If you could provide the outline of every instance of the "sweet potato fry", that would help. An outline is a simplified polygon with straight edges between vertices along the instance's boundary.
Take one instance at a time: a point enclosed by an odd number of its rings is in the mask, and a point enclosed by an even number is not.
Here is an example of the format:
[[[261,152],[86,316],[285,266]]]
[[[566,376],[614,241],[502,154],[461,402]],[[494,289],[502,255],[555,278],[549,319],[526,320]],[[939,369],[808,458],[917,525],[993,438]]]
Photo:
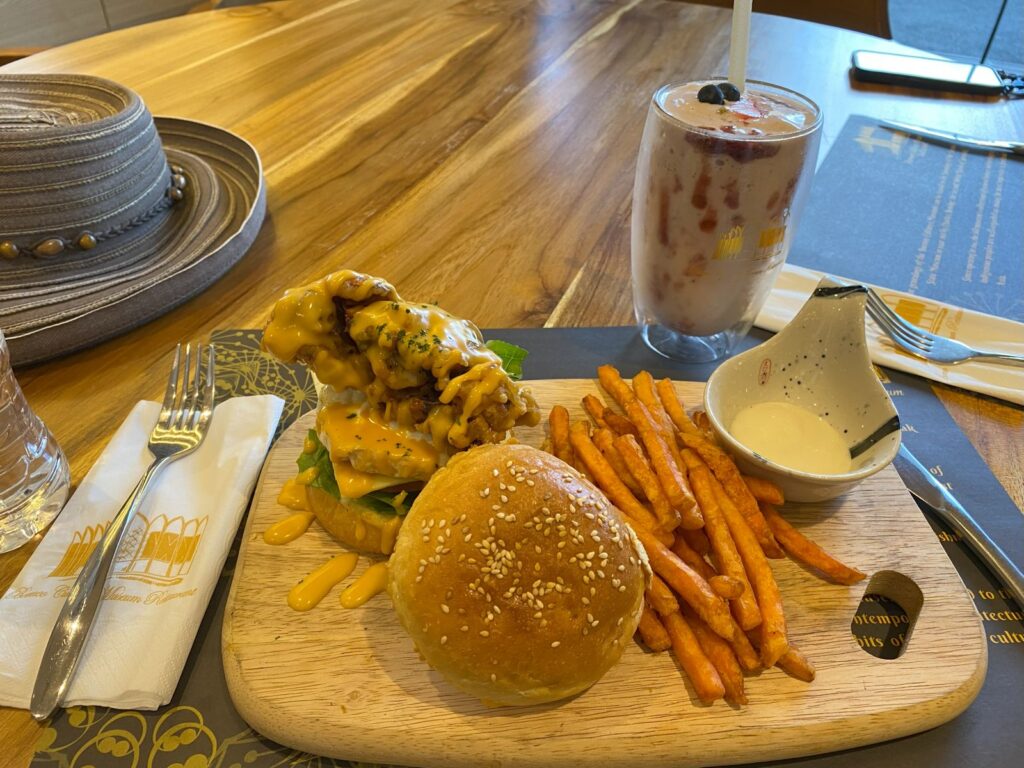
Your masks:
[[[662,617],[670,638],[674,654],[689,677],[698,697],[704,704],[710,704],[726,695],[725,687],[718,672],[702,649],[691,627],[679,612],[674,612]]]
[[[730,639],[740,632],[729,611],[728,604],[712,591],[706,580],[681,560],[650,533],[641,529],[635,532],[646,550],[652,569],[668,583],[675,592],[695,610],[697,614],[717,633],[726,639]]]
[[[672,591],[664,581],[657,574],[653,575],[650,587],[645,592],[645,599],[647,604],[651,605],[659,615],[665,615],[680,609],[679,603]]]
[[[607,424],[603,416],[605,406],[598,397],[592,394],[588,394],[582,398],[582,404],[586,412],[598,427],[605,428]]]
[[[614,444],[616,434],[609,428],[600,428],[594,431],[592,439],[613,468],[618,476],[639,501],[646,501],[647,497],[642,487],[633,476]]]
[[[677,443],[674,436],[675,428],[656,391],[654,379],[648,371],[642,370],[632,380],[633,390],[652,418],[653,422],[658,429],[664,443],[668,449],[674,462],[677,467],[682,467],[682,461]]]
[[[638,435],[638,431],[630,420],[610,408],[605,408],[602,415],[608,427],[618,434],[621,435],[627,434]]]
[[[599,383],[602,389],[625,411],[625,404],[635,397],[631,387],[622,378],[619,371],[613,365],[601,365],[597,370]]]
[[[699,432],[712,443],[717,444],[717,439],[706,411],[702,410],[695,410],[692,416],[692,419]]]
[[[678,557],[706,580],[709,580],[716,575],[715,571],[707,561],[694,549],[689,545],[686,534],[690,532],[677,530],[675,538],[671,548]]]
[[[751,476],[743,475],[742,479],[747,486],[751,493],[757,501],[780,506],[784,503],[784,496],[780,487],[770,480]]]
[[[683,454],[692,486],[702,510],[705,526],[718,571],[741,583],[743,587],[740,594],[731,605],[738,623],[743,630],[751,629],[761,623],[761,613],[747,573],[746,568],[723,512],[720,508],[712,483],[713,477],[710,470],[692,450],[684,449]]]
[[[667,531],[673,531],[680,523],[679,513],[672,507],[663,491],[658,479],[648,462],[635,438],[631,435],[624,435],[613,439],[614,446],[621,460],[642,488],[645,496],[650,502],[661,528]]]
[[[666,629],[652,608],[645,603],[638,627],[638,631],[644,644],[652,651],[659,652],[668,650],[672,647],[671,640]]]
[[[688,609],[684,607],[683,614],[694,633],[700,646],[719,674],[725,690],[725,699],[733,704],[742,705],[748,702],[744,689],[744,675],[738,660],[729,643],[710,630],[708,626]]]
[[[735,505],[747,520],[749,525],[756,535],[762,549],[767,556],[775,558],[784,556],[758,507],[757,502],[744,482],[736,466],[726,453],[706,439],[692,434],[680,433],[679,438],[685,446],[696,452],[710,468]]]
[[[789,650],[777,661],[776,665],[781,669],[791,676],[802,681],[809,683],[813,681],[816,675],[816,671],[812,662],[798,649],[794,646],[790,645]]]
[[[846,565],[833,557],[794,527],[770,504],[761,504],[762,511],[777,540],[792,559],[818,573],[825,580],[844,585],[852,585],[864,579],[866,574],[855,568]]]
[[[683,537],[688,545],[701,556],[707,555],[710,551],[710,543],[703,529],[685,530],[678,531]]]
[[[659,526],[655,516],[641,504],[622,481],[589,436],[587,423],[581,421],[572,425],[569,436],[570,442],[574,450],[593,476],[595,484],[608,496],[609,500],[642,530],[652,531]]]
[[[575,465],[573,451],[569,441],[569,413],[563,406],[557,405],[552,408],[549,417],[549,425],[553,454],[571,466]]]
[[[746,673],[751,674],[759,672],[762,668],[761,661],[758,651],[755,649],[747,635],[741,631],[737,631],[731,641],[729,641],[731,646],[741,667]]]
[[[742,560],[761,613],[761,660],[766,668],[773,666],[788,649],[785,617],[783,611],[780,593],[769,563],[746,519],[737,509],[716,478],[712,475],[711,482],[717,500]]]
[[[673,425],[661,402],[655,390],[655,383],[649,371],[643,370],[634,376],[631,382],[634,394],[644,405],[653,418],[663,435],[670,435],[673,428]]]
[[[746,585],[742,582],[730,576],[722,574],[717,574],[708,579],[709,584],[714,592],[725,599],[734,600],[740,597],[746,591]]]
[[[683,405],[676,394],[672,381],[666,378],[657,382],[656,389],[663,406],[672,423],[678,431],[685,432],[698,433],[698,428],[687,415]]]
[[[627,415],[640,432],[639,436],[661,485],[670,503],[681,515],[681,527],[688,529],[702,528],[703,520],[692,493],[679,465],[675,461],[661,437],[653,419],[640,401],[635,398],[626,403]]]

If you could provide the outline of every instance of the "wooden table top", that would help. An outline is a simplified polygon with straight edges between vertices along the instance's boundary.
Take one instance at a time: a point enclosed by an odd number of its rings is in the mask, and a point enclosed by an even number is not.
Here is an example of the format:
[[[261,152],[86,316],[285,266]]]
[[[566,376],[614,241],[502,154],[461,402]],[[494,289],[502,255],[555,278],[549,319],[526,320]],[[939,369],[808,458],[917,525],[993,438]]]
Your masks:
[[[74,483],[80,481],[133,404],[142,398],[159,399],[171,348],[180,340],[205,338],[213,329],[261,327],[273,300],[284,290],[344,266],[385,276],[412,300],[433,301],[486,327],[631,325],[628,225],[635,159],[650,94],[662,83],[726,71],[730,13],[721,9],[657,0],[291,0],[270,4],[178,17],[69,44],[0,68],[0,72],[78,72],[110,77],[139,91],[152,112],[217,123],[248,138],[261,152],[268,186],[268,217],[251,251],[220,282],[162,318],[94,349],[21,371],[17,374],[29,401],[54,432],[70,459]],[[858,33],[778,17],[754,15],[748,76],[786,85],[813,98],[824,110],[823,156],[851,113],[896,119],[997,138],[1024,134],[1024,104],[850,83],[849,56],[857,48],[907,52],[905,47]],[[939,396],[1019,507],[1024,508],[1024,410],[993,400],[936,386]],[[0,766],[27,766],[38,730],[24,711],[0,709]],[[0,556],[0,591],[12,581],[34,546]]]

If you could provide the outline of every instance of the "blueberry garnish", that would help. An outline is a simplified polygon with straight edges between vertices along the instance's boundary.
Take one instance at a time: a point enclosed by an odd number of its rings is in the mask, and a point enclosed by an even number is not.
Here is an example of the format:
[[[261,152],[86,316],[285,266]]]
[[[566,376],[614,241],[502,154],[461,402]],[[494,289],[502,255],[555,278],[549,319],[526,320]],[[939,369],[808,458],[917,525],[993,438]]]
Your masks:
[[[713,84],[709,84],[700,88],[697,95],[700,103],[724,105],[724,99],[723,94],[719,87]]]
[[[733,102],[739,101],[741,97],[741,93],[737,87],[731,83],[727,82],[723,82],[717,86],[726,101],[727,100]]]

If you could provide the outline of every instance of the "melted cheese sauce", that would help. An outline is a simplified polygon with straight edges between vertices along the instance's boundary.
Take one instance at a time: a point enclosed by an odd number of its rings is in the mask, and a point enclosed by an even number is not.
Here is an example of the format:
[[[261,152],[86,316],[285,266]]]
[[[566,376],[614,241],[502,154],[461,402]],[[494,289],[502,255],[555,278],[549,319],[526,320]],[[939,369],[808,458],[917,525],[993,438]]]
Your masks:
[[[735,439],[768,460],[790,469],[817,474],[840,474],[850,471],[852,464],[849,450],[840,433],[818,415],[788,402],[766,402],[747,407],[738,413],[729,429]]]
[[[263,337],[263,347],[287,363],[300,359],[309,365],[321,381],[339,391],[355,388],[366,395],[370,412],[381,414],[380,423],[385,430],[394,422],[401,428],[431,434],[434,450],[446,455],[450,446],[460,450],[476,443],[501,441],[513,426],[538,424],[539,410],[529,393],[520,389],[501,368],[501,359],[485,345],[477,327],[432,305],[404,302],[386,281],[346,270],[334,273],[307,286],[289,291],[277,302]],[[416,457],[423,465],[398,476],[425,478],[426,456]],[[355,460],[356,469],[370,473],[392,474]]]
[[[334,586],[349,576],[354,569],[358,561],[358,553],[344,553],[336,556],[314,571],[290,590],[287,600],[289,606],[296,611],[308,611],[317,605]]]
[[[294,510],[306,510],[305,486],[297,482],[296,478],[290,478],[284,483],[277,499],[278,504]]]
[[[358,579],[343,592],[340,598],[341,605],[346,608],[355,608],[362,605],[386,588],[388,568],[387,562],[381,562],[370,566]]]
[[[263,534],[263,538],[266,543],[272,545],[282,545],[294,540],[306,532],[314,519],[313,512],[302,511],[287,517],[270,526]]]
[[[437,470],[440,452],[427,440],[408,429],[387,423],[367,406],[359,404],[332,403],[321,408],[317,416],[317,431],[326,438],[341,493],[350,498],[356,498],[372,491],[401,483],[397,478],[426,480]]]

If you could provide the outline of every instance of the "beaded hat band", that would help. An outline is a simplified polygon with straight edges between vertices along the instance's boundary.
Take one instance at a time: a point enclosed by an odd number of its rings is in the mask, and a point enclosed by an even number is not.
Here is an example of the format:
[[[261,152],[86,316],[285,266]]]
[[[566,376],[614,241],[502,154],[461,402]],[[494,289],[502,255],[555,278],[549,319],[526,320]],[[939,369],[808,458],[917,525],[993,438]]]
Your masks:
[[[151,208],[101,232],[82,231],[71,237],[56,235],[42,238],[33,245],[20,245],[0,235],[0,258],[11,260],[23,255],[39,258],[51,258],[65,252],[88,251],[109,240],[145,223],[183,199],[187,181],[182,166],[170,166],[170,184],[166,189],[166,193]]]

